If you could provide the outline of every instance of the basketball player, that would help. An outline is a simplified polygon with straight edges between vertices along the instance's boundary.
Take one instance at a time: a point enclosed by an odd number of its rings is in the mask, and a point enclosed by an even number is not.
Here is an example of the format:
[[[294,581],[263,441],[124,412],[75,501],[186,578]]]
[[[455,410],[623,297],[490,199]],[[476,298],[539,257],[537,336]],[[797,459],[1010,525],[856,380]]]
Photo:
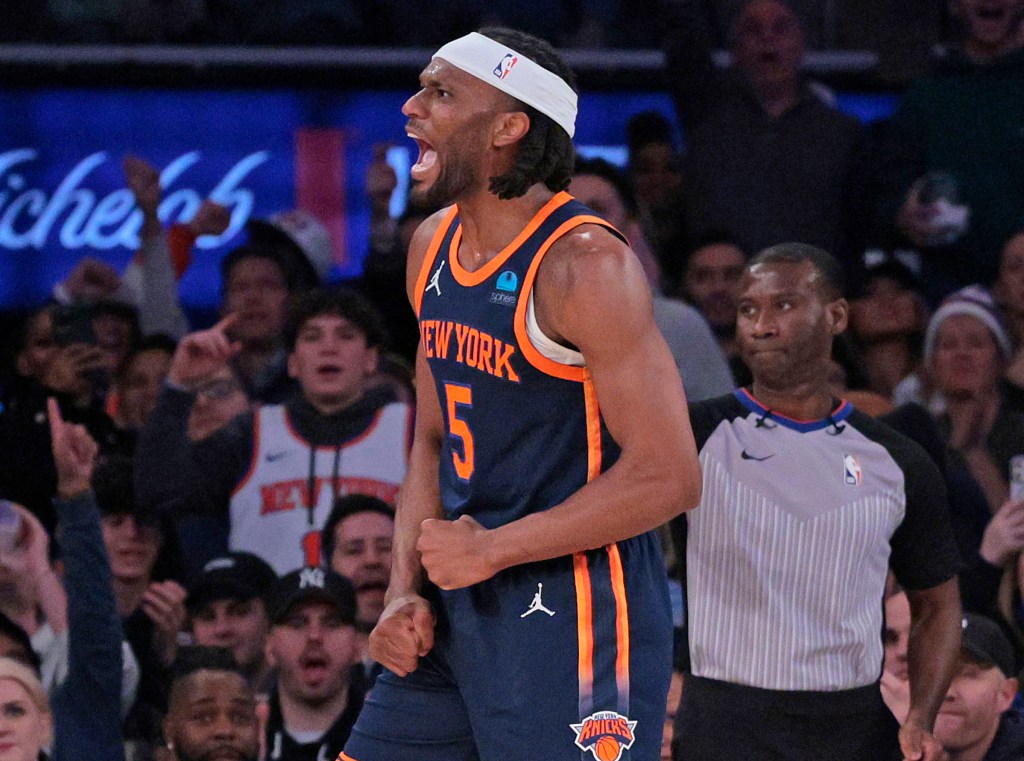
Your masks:
[[[392,574],[384,612],[371,637],[371,655],[389,669],[378,680],[341,758],[357,761],[524,759],[563,761],[658,758],[671,663],[671,622],[662,551],[652,530],[697,502],[701,480],[680,377],[652,318],[651,298],[641,267],[625,242],[610,226],[564,192],[572,174],[576,100],[572,73],[545,42],[511,30],[483,30],[442,47],[420,75],[421,89],[402,108],[420,154],[411,172],[416,200],[448,206],[421,225],[410,246],[407,285],[421,327],[415,441],[397,512]]]

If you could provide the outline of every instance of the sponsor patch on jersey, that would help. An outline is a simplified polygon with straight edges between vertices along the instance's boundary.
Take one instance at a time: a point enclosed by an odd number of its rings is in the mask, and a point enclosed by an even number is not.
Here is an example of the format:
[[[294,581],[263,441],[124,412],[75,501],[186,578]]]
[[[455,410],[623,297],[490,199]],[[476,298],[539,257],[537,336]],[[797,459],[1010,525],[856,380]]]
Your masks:
[[[614,711],[600,711],[591,715],[578,724],[570,724],[571,729],[576,733],[575,743],[582,751],[590,751],[596,761],[619,761],[624,750],[628,750],[634,744],[635,736],[634,731],[637,723]]]
[[[515,292],[518,286],[518,278],[514,271],[508,270],[500,274],[497,279],[496,286],[497,290],[505,292]]]
[[[497,277],[495,285],[496,290],[491,292],[489,299],[491,303],[506,306],[514,306],[517,301],[517,297],[515,293],[518,287],[518,278],[515,272],[510,270],[506,270]]]
[[[849,485],[860,486],[862,483],[863,473],[858,458],[853,455],[846,454],[843,461],[844,471],[844,482]]]
[[[517,303],[517,298],[515,295],[507,293],[502,293],[495,291],[490,294],[490,302],[496,304],[504,306],[513,306]]]

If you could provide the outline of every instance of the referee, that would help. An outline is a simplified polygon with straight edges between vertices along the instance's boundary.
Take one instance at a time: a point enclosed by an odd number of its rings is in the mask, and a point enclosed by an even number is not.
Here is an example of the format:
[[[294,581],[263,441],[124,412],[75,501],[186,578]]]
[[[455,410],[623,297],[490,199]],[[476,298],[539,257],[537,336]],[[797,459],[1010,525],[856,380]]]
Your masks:
[[[848,307],[842,296],[842,272],[837,262],[823,250],[801,244],[778,244],[750,260],[739,285],[737,338],[742,358],[753,373],[753,386],[690,407],[703,470],[704,492],[698,509],[672,522],[673,535],[685,566],[689,666],[675,732],[673,761],[811,761],[886,761],[894,759],[937,761],[945,756],[931,729],[952,675],[960,639],[960,613],[956,577],[960,564],[950,524],[943,482],[935,466],[917,445],[830,394],[828,379],[832,339],[846,328]],[[908,664],[913,692],[908,720],[900,728],[882,702],[878,685],[882,667],[883,589],[890,568],[909,596],[913,615]]]

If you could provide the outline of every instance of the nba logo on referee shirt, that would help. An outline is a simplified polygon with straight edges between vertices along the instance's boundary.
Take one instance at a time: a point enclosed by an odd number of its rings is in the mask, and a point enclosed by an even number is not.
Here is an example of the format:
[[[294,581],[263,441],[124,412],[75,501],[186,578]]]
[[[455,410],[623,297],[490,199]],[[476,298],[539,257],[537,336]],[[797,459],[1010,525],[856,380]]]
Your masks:
[[[860,486],[862,482],[862,470],[859,461],[855,456],[848,454],[844,456],[843,464],[844,466],[844,482],[849,485]]]
[[[510,52],[505,55],[501,61],[497,64],[492,73],[499,79],[505,79],[515,65],[518,61],[518,57]]]

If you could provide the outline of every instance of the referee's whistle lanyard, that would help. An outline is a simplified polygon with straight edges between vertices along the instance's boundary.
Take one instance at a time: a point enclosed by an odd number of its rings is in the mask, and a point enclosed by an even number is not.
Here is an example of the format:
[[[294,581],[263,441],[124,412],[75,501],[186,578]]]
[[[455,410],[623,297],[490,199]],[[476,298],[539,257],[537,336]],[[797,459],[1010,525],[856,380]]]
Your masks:
[[[774,428],[778,425],[771,419],[774,412],[770,409],[766,409],[763,413],[755,422],[755,428]],[[826,417],[830,425],[830,429],[826,431],[829,435],[836,436],[841,434],[845,430],[846,425],[842,423],[838,423],[831,412]]]

